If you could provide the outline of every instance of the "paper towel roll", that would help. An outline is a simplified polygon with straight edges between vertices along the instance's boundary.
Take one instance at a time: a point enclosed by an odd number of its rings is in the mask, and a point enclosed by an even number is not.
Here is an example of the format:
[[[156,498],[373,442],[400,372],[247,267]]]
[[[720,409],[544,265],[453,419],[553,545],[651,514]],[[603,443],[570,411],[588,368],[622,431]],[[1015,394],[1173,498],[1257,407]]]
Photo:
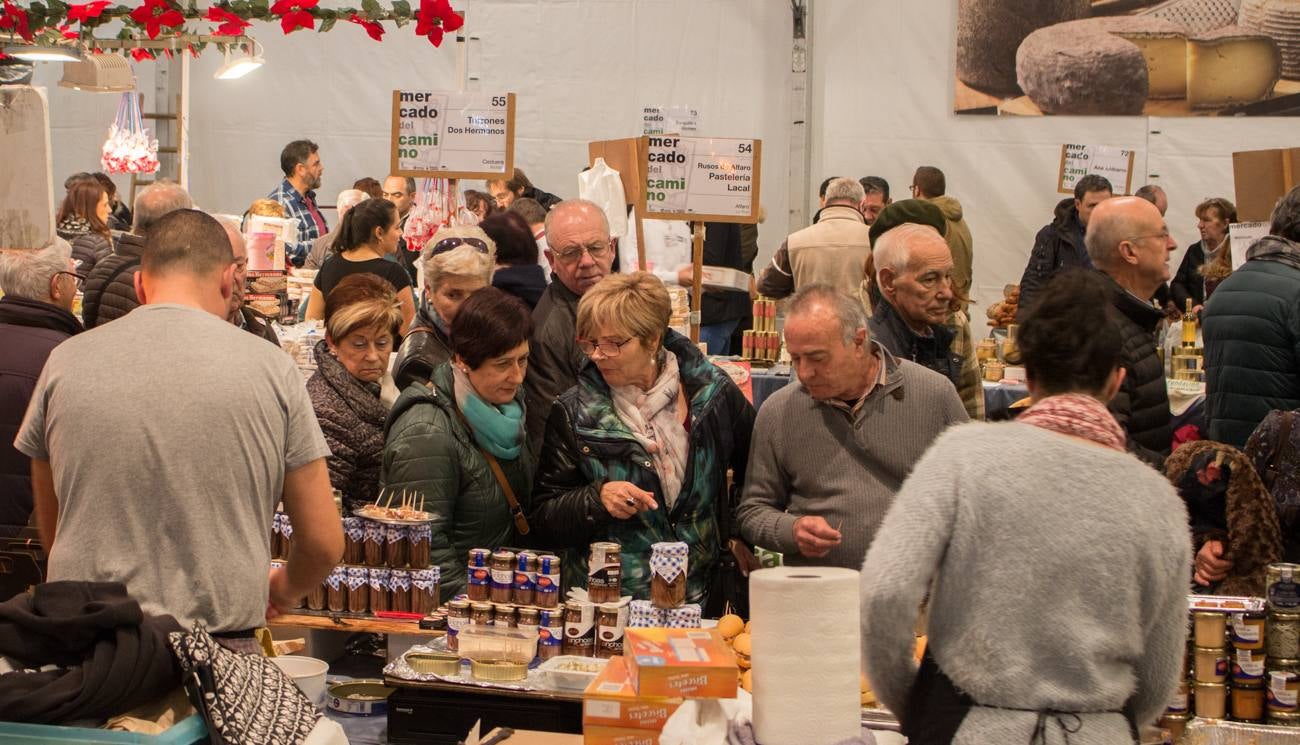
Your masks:
[[[848,569],[828,567],[779,567],[755,571],[750,578],[754,712],[753,716],[755,739],[762,745],[832,745],[861,735],[860,680],[860,633],[859,572]]]

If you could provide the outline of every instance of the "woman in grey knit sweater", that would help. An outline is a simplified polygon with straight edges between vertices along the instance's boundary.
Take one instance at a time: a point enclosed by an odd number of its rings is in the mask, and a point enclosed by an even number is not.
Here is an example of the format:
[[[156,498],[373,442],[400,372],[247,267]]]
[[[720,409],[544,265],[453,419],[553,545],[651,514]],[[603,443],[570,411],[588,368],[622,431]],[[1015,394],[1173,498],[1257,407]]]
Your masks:
[[[898,716],[911,745],[1013,743],[1108,745],[1136,741],[1136,728],[1154,721],[1171,697],[1183,660],[1191,554],[1185,507],[1171,485],[1159,474],[1124,451],[1124,434],[1104,405],[1121,383],[1120,336],[1099,283],[1091,275],[1073,271],[1053,279],[1022,327],[1019,342],[1035,404],[1013,423],[959,425],[939,438],[906,480],[866,557],[862,574],[864,665],[879,699]],[[913,661],[914,622],[929,591],[928,646],[919,669]]]

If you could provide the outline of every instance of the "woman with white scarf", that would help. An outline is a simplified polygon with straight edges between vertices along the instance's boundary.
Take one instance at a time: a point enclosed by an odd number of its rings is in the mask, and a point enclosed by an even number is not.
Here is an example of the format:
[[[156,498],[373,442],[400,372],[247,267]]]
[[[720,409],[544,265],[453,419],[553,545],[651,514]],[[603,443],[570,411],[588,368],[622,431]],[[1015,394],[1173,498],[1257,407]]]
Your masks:
[[[743,479],[755,411],[729,377],[710,363],[691,341],[667,328],[672,306],[662,282],[648,272],[608,276],[581,297],[576,318],[578,346],[590,358],[579,373],[577,385],[556,399],[550,414],[529,514],[536,544],[566,551],[563,569],[567,587],[586,586],[588,545],[598,540],[620,543],[623,594],[644,600],[649,597],[651,545],[662,542],[685,543],[689,547],[686,602],[719,605],[722,598],[713,590],[720,554],[731,535],[721,535],[720,517],[729,524],[733,507],[727,495],[726,471],[732,468],[737,484]]]

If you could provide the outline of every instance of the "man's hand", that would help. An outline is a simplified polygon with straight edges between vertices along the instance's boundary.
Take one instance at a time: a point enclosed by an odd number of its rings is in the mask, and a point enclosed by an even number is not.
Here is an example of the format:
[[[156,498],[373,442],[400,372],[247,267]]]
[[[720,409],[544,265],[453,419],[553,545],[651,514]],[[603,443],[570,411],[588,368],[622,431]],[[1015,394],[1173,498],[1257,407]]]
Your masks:
[[[640,512],[656,509],[657,505],[651,492],[645,491],[626,481],[608,482],[601,487],[600,494],[600,499],[607,512],[616,519],[625,520],[634,516]]]
[[[842,537],[839,531],[830,527],[824,518],[810,515],[798,518],[794,524],[794,537],[801,555],[811,558],[819,558],[824,556],[834,547],[840,544]]]
[[[266,617],[271,620],[279,616],[288,614],[297,604],[301,597],[295,597],[289,587],[287,570],[282,567],[271,569],[269,577],[269,593]]]
[[[677,278],[678,284],[684,287],[693,287],[694,272],[693,265],[689,264],[681,267],[677,271]]]
[[[1195,581],[1203,587],[1224,580],[1233,567],[1233,560],[1224,558],[1225,548],[1221,541],[1211,540],[1206,541],[1195,557]]]

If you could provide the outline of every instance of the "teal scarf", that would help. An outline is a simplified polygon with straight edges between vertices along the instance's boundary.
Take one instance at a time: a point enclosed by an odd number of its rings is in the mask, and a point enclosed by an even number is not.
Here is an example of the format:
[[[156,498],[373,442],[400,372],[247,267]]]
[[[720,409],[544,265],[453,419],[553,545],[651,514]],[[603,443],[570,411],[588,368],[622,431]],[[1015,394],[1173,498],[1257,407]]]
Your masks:
[[[469,424],[474,438],[478,445],[498,459],[515,461],[520,455],[524,437],[523,418],[524,408],[514,400],[499,406],[488,403],[475,393],[466,381],[463,389],[463,400],[459,401],[464,415]]]

